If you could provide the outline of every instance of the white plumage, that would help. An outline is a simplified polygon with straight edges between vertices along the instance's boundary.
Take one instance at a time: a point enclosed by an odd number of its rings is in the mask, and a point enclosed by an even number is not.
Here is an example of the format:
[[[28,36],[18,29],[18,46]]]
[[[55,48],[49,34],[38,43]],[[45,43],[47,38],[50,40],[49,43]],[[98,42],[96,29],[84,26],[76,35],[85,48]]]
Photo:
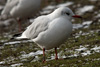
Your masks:
[[[65,7],[61,7],[57,9],[52,13],[48,15],[41,16],[35,19],[33,23],[24,31],[21,38],[26,38],[24,37],[31,39],[42,48],[49,49],[56,47],[57,47],[63,43],[68,37],[71,33],[72,31],[72,25],[71,21],[72,17],[74,14],[69,8]],[[71,14],[69,16],[65,14],[67,13]]]
[[[43,54],[44,58],[43,62],[45,62],[45,49],[48,49],[46,50],[50,49],[55,48],[56,58],[55,57],[56,61],[58,59],[57,54],[57,50],[56,48],[62,44],[70,35],[72,31],[72,25],[71,21],[72,17],[82,18],[81,17],[77,15],[73,15],[75,14],[67,7],[61,7],[55,10],[55,11],[50,14],[42,16],[39,17],[35,19],[33,23],[22,33],[21,37],[17,37],[16,39],[28,38],[29,39],[33,40],[37,45],[43,49]]]
[[[35,10],[38,10],[40,6],[41,0],[7,0],[7,2],[2,12],[1,11],[1,15],[7,15],[17,18],[25,18],[29,17],[37,11]]]

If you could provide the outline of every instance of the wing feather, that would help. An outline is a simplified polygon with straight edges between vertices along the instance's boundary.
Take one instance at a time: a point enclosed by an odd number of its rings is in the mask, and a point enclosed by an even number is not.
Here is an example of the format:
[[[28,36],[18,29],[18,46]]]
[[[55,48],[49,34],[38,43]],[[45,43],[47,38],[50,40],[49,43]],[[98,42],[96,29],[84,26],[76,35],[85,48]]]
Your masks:
[[[26,37],[32,39],[36,38],[39,34],[40,33],[48,29],[48,25],[50,20],[46,17],[44,16],[40,16],[42,17],[39,17],[36,19],[35,20],[25,31],[26,32],[23,32],[25,36],[26,34]]]

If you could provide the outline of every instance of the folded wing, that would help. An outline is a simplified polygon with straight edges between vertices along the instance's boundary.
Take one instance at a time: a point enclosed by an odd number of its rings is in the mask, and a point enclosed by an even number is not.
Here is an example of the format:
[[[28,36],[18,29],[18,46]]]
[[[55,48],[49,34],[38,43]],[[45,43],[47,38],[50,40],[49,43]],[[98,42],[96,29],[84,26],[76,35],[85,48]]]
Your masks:
[[[36,19],[35,20],[23,33],[27,38],[33,39],[37,37],[40,33],[48,29],[48,25],[50,21],[47,17],[43,16],[39,17]]]

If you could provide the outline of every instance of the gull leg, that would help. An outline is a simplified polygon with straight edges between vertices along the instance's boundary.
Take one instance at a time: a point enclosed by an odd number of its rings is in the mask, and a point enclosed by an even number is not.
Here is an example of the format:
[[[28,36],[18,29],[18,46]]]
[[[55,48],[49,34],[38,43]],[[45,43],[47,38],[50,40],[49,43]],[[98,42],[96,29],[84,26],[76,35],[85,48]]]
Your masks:
[[[45,63],[46,62],[45,57],[45,48],[43,48],[43,63]]]
[[[22,20],[18,19],[19,31],[20,33],[22,31],[21,22],[21,21]]]
[[[56,56],[55,54],[55,60],[58,60],[57,51],[57,47],[55,47],[55,52]]]

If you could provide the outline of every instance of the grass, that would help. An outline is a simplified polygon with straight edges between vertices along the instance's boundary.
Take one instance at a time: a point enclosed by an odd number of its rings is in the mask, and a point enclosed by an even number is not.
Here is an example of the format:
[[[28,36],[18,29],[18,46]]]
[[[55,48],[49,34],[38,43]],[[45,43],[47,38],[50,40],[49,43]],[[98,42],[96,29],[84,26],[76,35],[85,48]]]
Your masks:
[[[52,49],[48,51],[46,51],[46,59],[50,61],[45,62],[47,63],[42,63],[43,56],[41,55],[33,56],[25,58],[24,59],[20,58],[21,56],[21,55],[25,54],[29,54],[31,52],[35,52],[39,50],[41,50],[37,45],[32,42],[22,43],[24,42],[17,44],[10,44],[3,46],[3,44],[0,44],[0,62],[2,61],[6,61],[6,63],[2,64],[0,64],[0,67],[6,66],[10,66],[10,65],[19,63],[23,63],[24,64],[19,67],[100,67],[100,50],[97,51],[99,52],[97,52],[93,50],[90,50],[96,46],[100,46],[100,31],[98,31],[100,28],[100,24],[99,19],[98,19],[94,17],[98,14],[95,14],[95,11],[97,11],[97,13],[100,13],[99,8],[99,4],[97,3],[96,5],[96,2],[92,2],[88,0],[79,0],[81,1],[77,0],[75,1],[71,0],[67,0],[69,1],[73,1],[75,3],[72,5],[68,7],[70,7],[75,11],[74,9],[78,7],[77,5],[75,8],[75,5],[80,4],[82,5],[79,7],[82,7],[86,5],[94,5],[95,7],[93,11],[91,12],[87,12],[83,15],[81,16],[84,17],[84,21],[88,21],[92,20],[93,21],[91,25],[90,24],[89,28],[85,28],[77,29],[72,32],[72,34],[69,39],[67,39],[65,43],[59,47],[58,52],[60,54],[59,58],[61,59],[57,60],[52,59],[51,61],[51,56],[52,56],[56,55],[54,53],[54,49]],[[0,43],[1,41],[5,41],[9,40],[9,37],[14,33],[16,32],[14,31],[8,33],[9,29],[8,27],[5,32],[3,28],[2,31],[0,35]],[[86,48],[87,48],[87,50],[83,50],[79,52],[75,50],[80,48],[80,46],[82,46]],[[87,51],[90,51],[91,54],[89,56],[89,54],[85,56],[84,56],[81,54]],[[80,23],[80,20],[76,19],[75,20],[73,23]],[[68,57],[75,54],[79,55],[78,56],[74,56],[70,57]],[[33,58],[33,60],[32,61],[28,61],[31,60],[31,59]],[[36,57],[38,57],[37,61],[36,58]],[[65,58],[62,57],[65,56]],[[83,33],[80,33],[81,32]]]
[[[99,46],[100,35],[99,37],[98,33],[91,33],[93,34],[84,35],[80,35],[80,37],[79,38],[71,37],[64,43],[66,44],[61,45],[58,51],[59,54],[62,50],[61,56],[62,56],[65,55],[66,57],[66,58],[57,60],[56,62],[56,60],[52,60],[48,61],[47,62],[43,64],[42,61],[42,57],[43,57],[42,55],[38,55],[39,59],[38,61],[32,62],[27,62],[28,60],[32,58],[33,57],[26,58],[27,60],[26,62],[22,62],[20,58],[17,57],[19,56],[24,53],[20,53],[23,51],[27,54],[31,52],[34,52],[38,50],[39,49],[40,50],[39,46],[38,48],[36,44],[33,45],[33,43],[27,43],[15,44],[19,46],[16,47],[15,45],[6,45],[1,51],[2,55],[0,57],[1,57],[0,61],[2,61],[2,60],[11,56],[11,57],[15,58],[14,63],[18,63],[19,62],[23,63],[23,66],[30,67],[41,67],[45,66],[52,67],[72,67],[70,66],[77,67],[95,67],[96,64],[96,67],[99,67],[100,60],[97,59],[100,59],[100,56],[99,55],[100,53],[95,53],[93,52],[95,51],[91,51],[92,54],[91,55],[83,56],[81,55],[77,57],[68,57],[66,56],[69,56],[75,53],[74,50],[80,47],[80,45],[84,46],[88,44],[89,46],[86,48],[90,49],[94,47],[96,46],[94,45],[98,45]],[[46,52],[46,55],[47,59],[52,59],[50,58],[52,54],[53,56],[54,54],[54,49],[51,50]],[[11,64],[13,64],[13,61],[10,61]],[[68,52],[71,50],[73,50],[72,52]],[[34,49],[35,48],[36,48],[38,49]],[[4,64],[7,65],[9,64]],[[59,57],[61,58],[63,57]]]
[[[25,63],[24,66],[29,67],[46,67],[44,66],[51,67],[99,67],[100,65],[100,60],[97,59],[100,59],[100,53],[96,53],[94,56],[94,54],[89,56],[83,57],[79,57],[64,59],[54,60],[48,61],[45,63],[39,62],[35,62]],[[91,60],[91,58],[92,58],[92,59]]]

